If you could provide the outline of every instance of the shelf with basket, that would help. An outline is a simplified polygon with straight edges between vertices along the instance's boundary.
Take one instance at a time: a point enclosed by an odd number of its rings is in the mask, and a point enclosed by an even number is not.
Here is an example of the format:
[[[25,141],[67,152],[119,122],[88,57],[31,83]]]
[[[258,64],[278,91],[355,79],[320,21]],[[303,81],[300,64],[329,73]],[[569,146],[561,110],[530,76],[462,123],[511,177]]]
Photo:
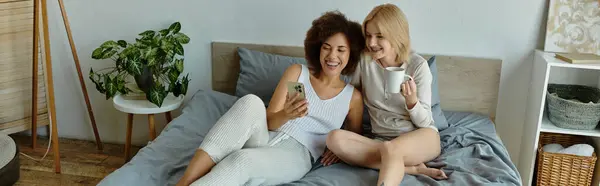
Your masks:
[[[545,157],[552,157],[551,161],[558,162],[555,158],[565,158],[569,161],[562,162],[563,166],[577,167],[574,162],[582,162],[576,158],[584,158],[575,156],[560,156],[555,153],[546,153],[541,151],[542,146],[551,142],[547,140],[547,135],[560,136],[567,138],[585,138],[587,143],[594,147],[596,154],[600,154],[600,130],[597,120],[593,128],[590,121],[584,125],[580,123],[576,126],[564,126],[573,120],[585,115],[574,112],[567,116],[566,112],[557,114],[557,110],[560,112],[563,105],[557,106],[556,99],[562,99],[562,104],[574,104],[569,106],[573,108],[583,107],[592,109],[600,104],[598,99],[591,101],[582,101],[576,95],[577,99],[570,98],[564,99],[564,95],[559,96],[555,87],[558,85],[567,87],[566,89],[574,87],[584,87],[596,90],[600,85],[600,63],[586,64],[569,63],[560,59],[556,58],[554,53],[546,52],[539,50],[535,50],[534,59],[527,109],[527,114],[522,139],[521,151],[517,165],[523,181],[523,185],[537,185],[537,176],[540,176],[540,170],[545,170],[548,166],[552,166],[543,161],[537,162],[542,153]],[[593,186],[600,186],[600,163],[594,159],[595,165],[584,170],[580,168],[576,171],[564,173],[560,173],[566,175],[578,173],[577,171],[586,171],[591,175],[595,176],[591,182]],[[552,108],[554,112],[554,122],[550,120],[549,107],[549,100],[555,101]],[[583,176],[576,184],[586,183],[590,181],[589,177]],[[559,142],[554,142],[566,147],[574,144],[559,140]],[[579,94],[576,90],[568,93]],[[548,174],[544,174],[544,179],[548,179]],[[561,121],[555,120],[569,120],[569,122]],[[576,105],[574,101],[580,101]],[[589,113],[593,113],[593,111],[585,111]],[[542,169],[541,164],[546,167]],[[537,175],[534,171],[538,170]],[[584,128],[588,130],[580,130]]]

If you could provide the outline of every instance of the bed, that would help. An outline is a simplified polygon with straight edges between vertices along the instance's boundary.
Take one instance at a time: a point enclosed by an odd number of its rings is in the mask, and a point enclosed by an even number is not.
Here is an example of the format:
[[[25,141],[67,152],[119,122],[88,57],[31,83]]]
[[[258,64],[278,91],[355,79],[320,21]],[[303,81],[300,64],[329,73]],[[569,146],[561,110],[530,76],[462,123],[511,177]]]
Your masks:
[[[500,78],[501,60],[493,59],[435,55],[437,67],[436,72],[441,114],[447,122],[447,126],[440,130],[442,150],[442,154],[434,160],[426,164],[431,167],[441,168],[449,175],[449,180],[437,180],[424,176],[405,175],[402,185],[522,185],[520,176],[515,166],[511,161],[507,151],[495,131],[494,119]],[[212,42],[212,90],[201,90],[189,95],[193,97],[183,107],[182,115],[174,119],[153,142],[143,148],[126,164],[103,179],[98,185],[174,185],[183,174],[192,156],[208,131],[220,116],[246,91],[238,87],[249,80],[254,80],[262,78],[244,71],[244,57],[240,57],[240,49],[246,49],[271,57],[262,59],[254,59],[259,65],[252,68],[262,68],[262,74],[276,75],[283,72],[263,69],[280,66],[279,60],[299,60],[303,54],[303,47],[217,42]],[[305,177],[297,181],[282,185],[317,185],[334,186],[375,185],[377,178],[377,170],[349,166],[343,163],[324,167],[317,162]],[[264,88],[274,81],[265,79],[247,87],[263,87],[262,93],[257,90],[257,94],[267,94],[270,88]],[[426,59],[431,59],[432,55],[422,54]],[[260,185],[251,181],[246,185]]]

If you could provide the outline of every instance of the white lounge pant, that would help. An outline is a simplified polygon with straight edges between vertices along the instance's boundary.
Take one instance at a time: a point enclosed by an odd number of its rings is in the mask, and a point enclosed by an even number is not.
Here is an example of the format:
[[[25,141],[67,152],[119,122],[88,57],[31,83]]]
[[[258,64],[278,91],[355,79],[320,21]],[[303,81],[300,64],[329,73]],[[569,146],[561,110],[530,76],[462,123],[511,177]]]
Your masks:
[[[227,113],[222,116],[208,133],[199,148],[207,152],[216,164],[209,173],[192,183],[195,186],[234,186],[243,185],[250,181],[254,184],[263,184],[270,185],[286,183],[301,179],[311,168],[312,164],[310,152],[301,144],[291,137],[282,132],[269,132],[267,128],[266,110],[260,98],[254,95],[246,95],[238,100]]]

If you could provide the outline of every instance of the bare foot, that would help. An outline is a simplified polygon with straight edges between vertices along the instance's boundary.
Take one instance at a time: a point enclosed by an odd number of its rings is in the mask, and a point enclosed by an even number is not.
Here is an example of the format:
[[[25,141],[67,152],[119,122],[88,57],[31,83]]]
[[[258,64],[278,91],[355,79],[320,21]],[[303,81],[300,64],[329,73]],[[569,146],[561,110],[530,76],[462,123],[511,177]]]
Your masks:
[[[440,169],[430,168],[426,167],[423,163],[421,164],[419,164],[417,169],[420,174],[423,174],[431,177],[435,179],[440,180],[448,179],[448,178],[445,173]]]

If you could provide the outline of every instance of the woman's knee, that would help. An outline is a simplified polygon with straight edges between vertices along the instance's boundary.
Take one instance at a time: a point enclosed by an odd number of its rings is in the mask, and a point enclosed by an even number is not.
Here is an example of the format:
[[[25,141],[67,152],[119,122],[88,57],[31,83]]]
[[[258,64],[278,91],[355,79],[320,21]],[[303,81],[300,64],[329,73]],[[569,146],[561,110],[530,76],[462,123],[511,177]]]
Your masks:
[[[401,144],[397,143],[393,143],[389,141],[385,141],[381,143],[380,143],[378,147],[378,149],[380,153],[382,156],[395,157],[403,157],[407,155],[404,153],[404,149],[401,148],[403,147]]]
[[[244,105],[255,106],[259,106],[264,108],[264,104],[261,98],[253,94],[248,94],[244,96],[240,98],[239,98],[237,102],[244,103]]]
[[[348,131],[346,131],[341,129],[337,129],[328,133],[326,141],[327,148],[334,152],[339,152],[343,149],[341,149],[344,145],[343,143],[347,140],[348,136]]]
[[[258,116],[266,118],[266,108],[262,99],[257,96],[253,94],[248,94],[238,99],[231,108],[230,111],[232,110],[236,110],[238,112],[235,116],[239,116],[239,112],[240,112],[254,116]]]

